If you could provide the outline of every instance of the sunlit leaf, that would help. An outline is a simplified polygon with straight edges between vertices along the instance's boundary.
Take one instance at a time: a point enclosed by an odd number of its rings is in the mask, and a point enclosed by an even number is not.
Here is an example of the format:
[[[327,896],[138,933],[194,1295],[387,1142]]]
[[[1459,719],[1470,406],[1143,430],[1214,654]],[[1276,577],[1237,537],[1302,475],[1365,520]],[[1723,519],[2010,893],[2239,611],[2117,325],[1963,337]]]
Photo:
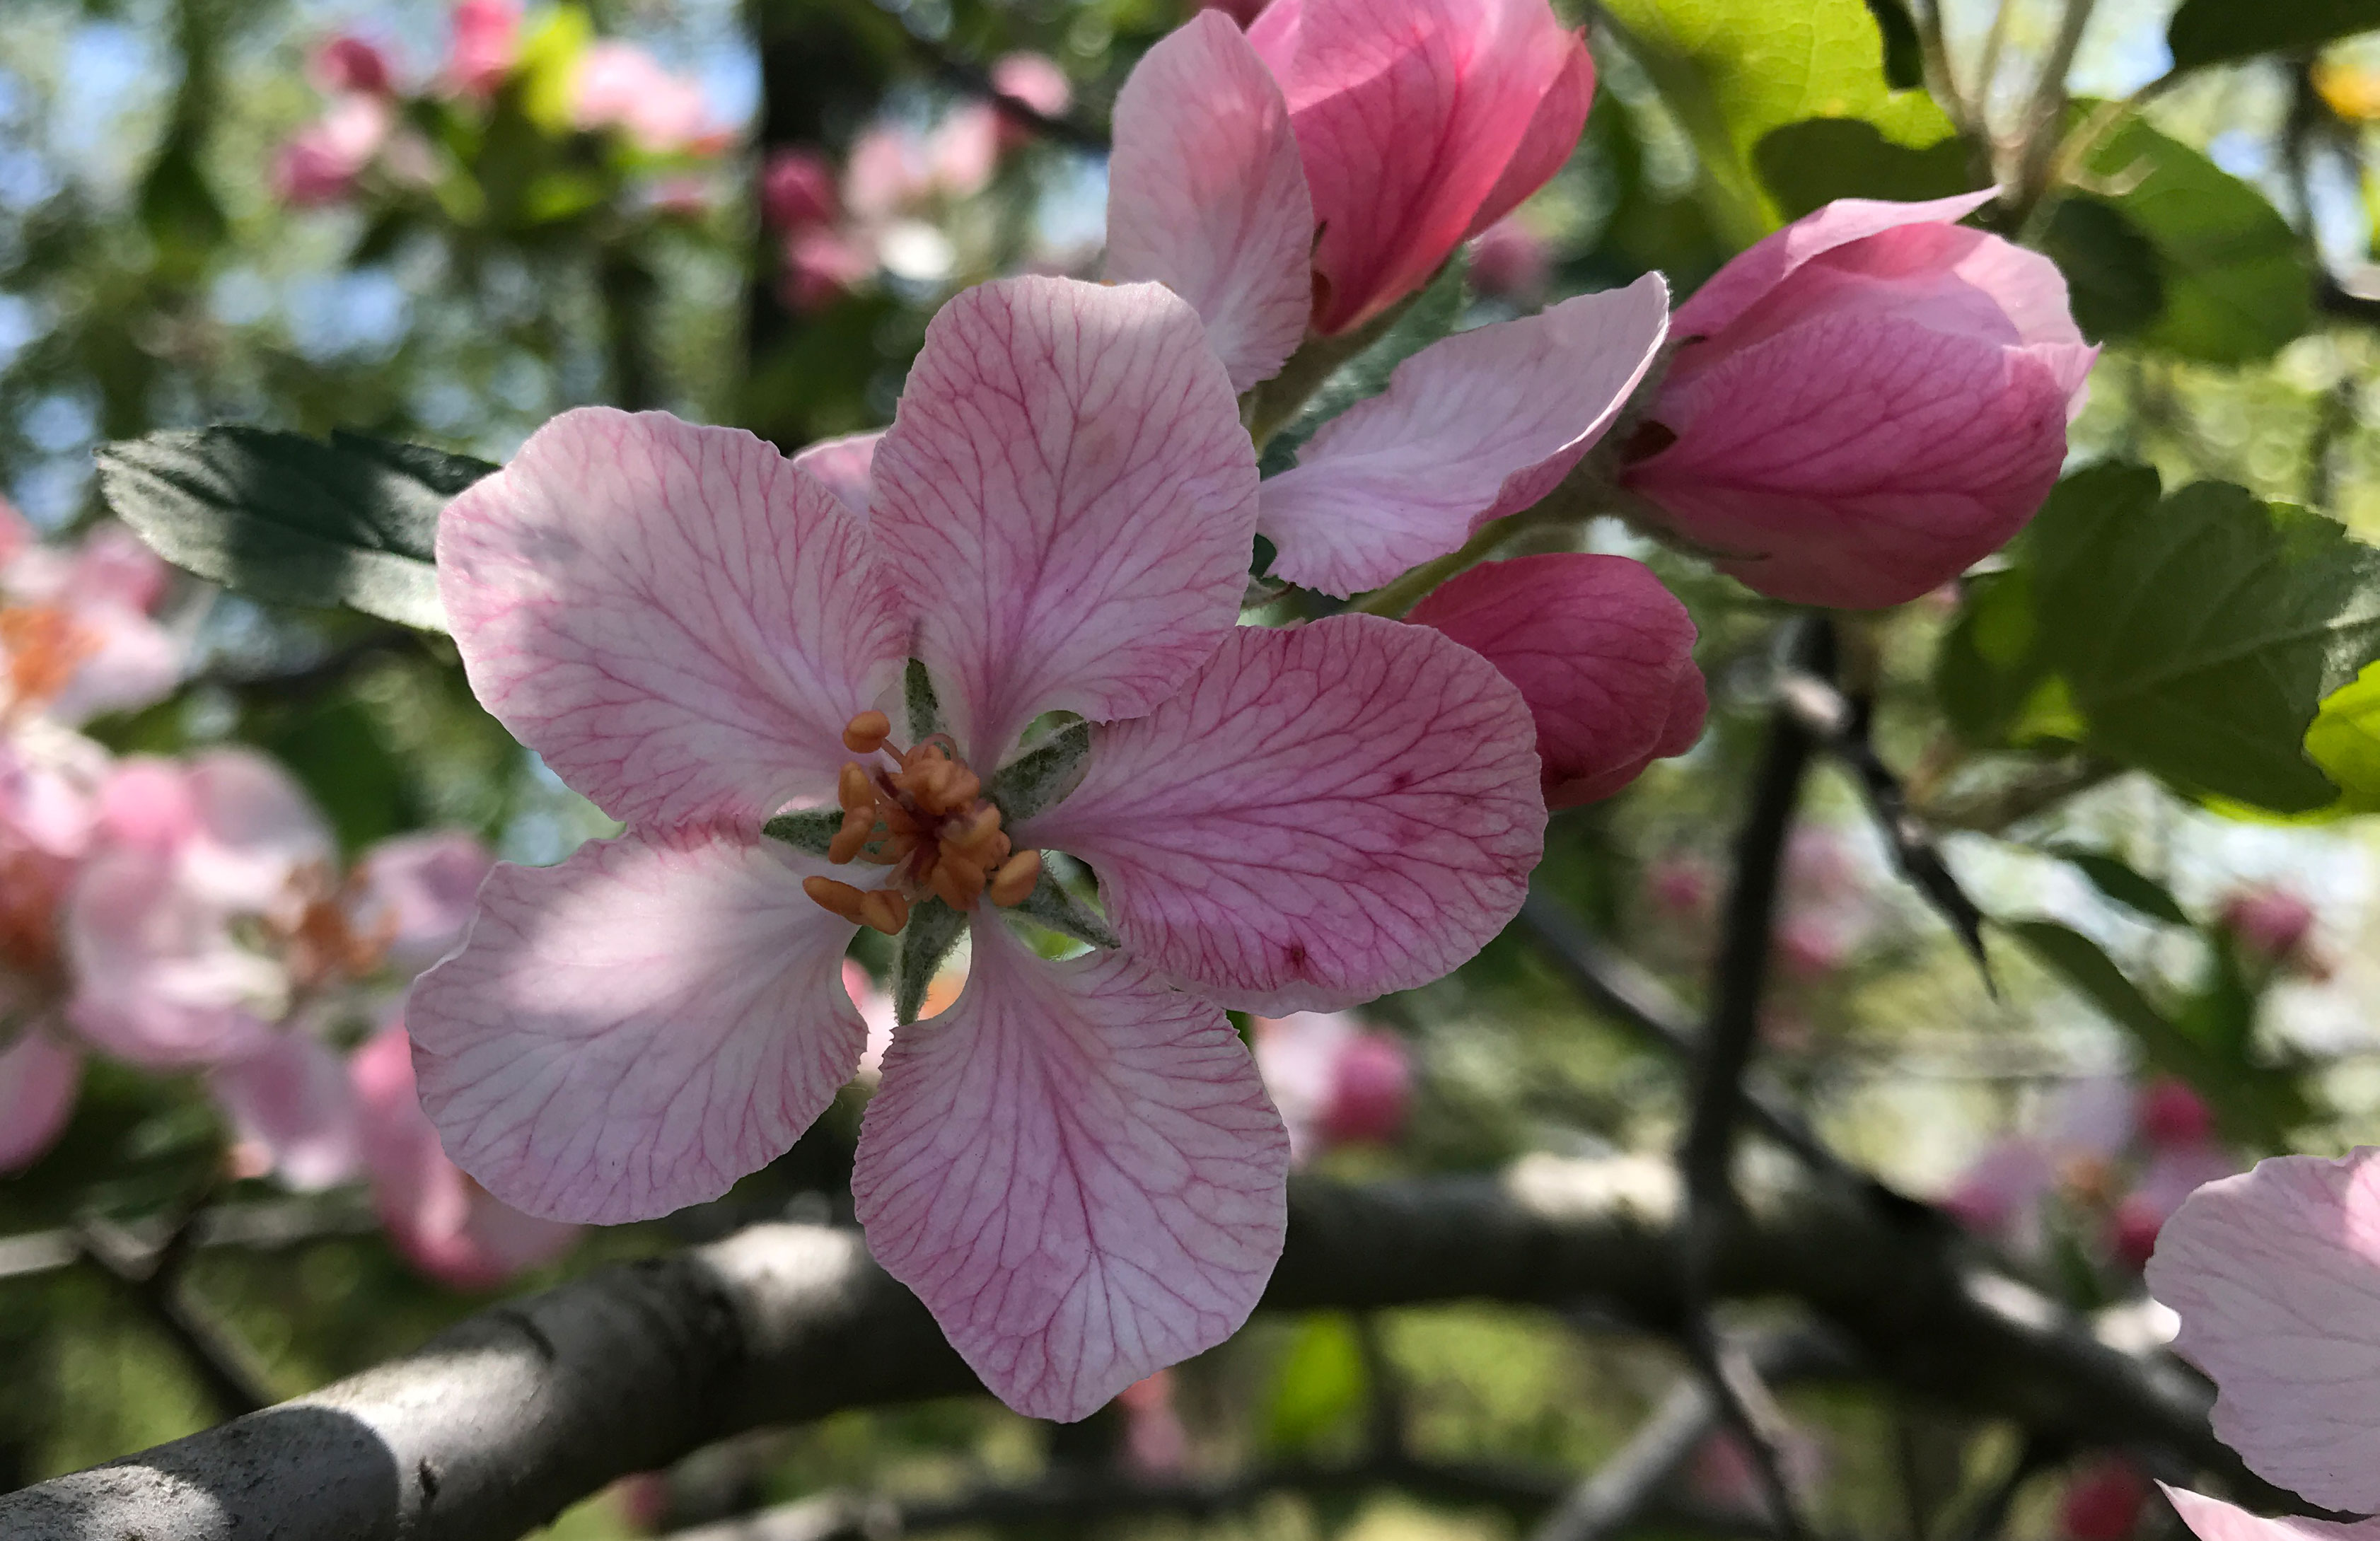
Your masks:
[[[2340,812],[2380,812],[2380,664],[2367,665],[2354,680],[2325,698],[2303,741],[2306,753],[2340,789]]]

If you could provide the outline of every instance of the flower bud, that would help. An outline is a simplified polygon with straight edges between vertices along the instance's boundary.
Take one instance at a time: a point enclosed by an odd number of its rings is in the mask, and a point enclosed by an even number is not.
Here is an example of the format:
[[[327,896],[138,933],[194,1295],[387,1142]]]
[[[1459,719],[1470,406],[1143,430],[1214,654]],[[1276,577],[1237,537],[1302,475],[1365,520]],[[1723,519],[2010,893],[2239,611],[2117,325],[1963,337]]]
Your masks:
[[[2299,894],[2275,888],[2259,888],[2236,894],[2224,904],[2220,921],[2241,951],[2252,960],[2268,968],[2304,964],[2314,918],[2313,907]]]
[[[761,176],[760,202],[764,221],[774,229],[788,233],[817,225],[832,224],[839,216],[840,208],[833,166],[821,152],[812,148],[787,148],[771,152]]]
[[[1373,1028],[1353,1035],[1340,1049],[1332,1064],[1330,1094],[1321,1121],[1322,1135],[1330,1144],[1388,1143],[1401,1134],[1411,1108],[1414,1072],[1403,1041],[1393,1033]]]
[[[1990,196],[1981,193],[1920,204],[1840,200],[1767,237],[1732,261],[1675,313],[1670,334],[1680,344],[1654,403],[1630,443],[1622,480],[1652,506],[1649,516],[1753,588],[1788,602],[1860,609],[1893,605],[1923,595],[2007,542],[2036,511],[2056,479],[2095,349],[2085,344],[2070,315],[2065,282],[2050,260],[1954,222]]]
[[[350,34],[339,34],[325,41],[317,48],[310,62],[310,73],[317,85],[325,91],[335,93],[350,92],[382,96],[392,90],[393,72],[385,55],[375,45]]]

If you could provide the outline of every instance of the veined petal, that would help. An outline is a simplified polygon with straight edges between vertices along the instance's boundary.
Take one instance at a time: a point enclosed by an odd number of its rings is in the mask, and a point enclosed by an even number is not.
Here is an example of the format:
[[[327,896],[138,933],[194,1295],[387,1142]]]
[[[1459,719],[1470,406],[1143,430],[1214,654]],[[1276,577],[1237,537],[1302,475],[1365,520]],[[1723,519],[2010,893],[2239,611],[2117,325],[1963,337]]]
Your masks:
[[[1293,629],[1239,628],[1183,691],[1148,716],[1099,730],[1084,783],[1062,804],[1021,827],[1017,844],[1062,848],[1093,864],[1112,923],[1135,953],[1229,1005],[1275,1014],[1342,1007],[1436,979],[1472,955],[1516,914],[1542,847],[1545,816],[1532,721],[1520,693],[1483,658],[1427,628],[1349,614]]]
[[[2345,1523],[2301,1516],[2261,1517],[2219,1499],[2160,1482],[2158,1486],[2186,1525],[2202,1541],[2380,1541],[2380,1519]]]
[[[2151,1292],[2181,1317],[2175,1350],[2214,1378],[2219,1392],[2211,1417],[2214,1431],[2259,1474],[2328,1509],[2367,1511],[2380,1507],[2380,1148],[2364,1147],[2339,1160],[2293,1155],[2265,1159],[2251,1172],[2210,1183],[2191,1196],[2163,1227],[2146,1273]]]
[[[476,695],[572,787],[628,824],[758,823],[798,792],[823,795],[844,758],[840,729],[893,683],[904,650],[905,630],[868,557],[865,525],[768,444],[741,431],[695,427],[665,415],[588,407],[562,414],[533,435],[508,467],[471,487],[443,511],[437,540],[441,593]]]
[[[1455,550],[1485,521],[1528,507],[1553,489],[1610,425],[1660,348],[1667,318],[1667,289],[1659,274],[1647,274],[1625,289],[1573,297],[1541,313],[1449,336],[1399,365],[1386,392],[1348,410],[1314,435],[1293,469],[1262,483],[1258,527],[1279,548],[1274,571],[1293,583],[1342,595],[1385,583],[1410,566]]]
[[[1136,65],[1116,102],[1109,184],[1107,272],[1114,279],[1160,281],[1193,304],[1236,392],[1274,375],[1305,335],[1312,301],[1310,259],[1315,232],[1314,212],[1281,88],[1237,27],[1220,12],[1203,12],[1149,50]]]
[[[872,460],[883,431],[876,430],[820,441],[804,448],[792,456],[794,466],[811,476],[834,495],[838,502],[864,521],[868,516]]]
[[[36,1025],[23,1030],[15,1042],[0,1050],[0,1173],[12,1172],[30,1165],[48,1150],[63,1131],[72,1113],[81,1075],[82,1053]]]
[[[1574,153],[1591,109],[1597,76],[1583,31],[1571,35],[1562,68],[1540,102],[1518,149],[1471,223],[1468,235],[1479,235],[1550,181]]]
[[[1838,200],[1761,240],[1733,259],[1678,309],[1672,327],[1681,339],[1710,335],[1730,325],[1807,262],[1845,245],[1907,225],[1954,223],[1997,197],[1996,189],[1989,189],[1917,203],[1851,199]]]
[[[399,836],[382,842],[362,854],[356,873],[358,894],[350,921],[365,936],[385,938],[391,964],[409,975],[435,962],[461,940],[472,916],[475,897],[495,859],[480,841],[463,831],[450,830]]]
[[[1002,1401],[1027,1415],[1078,1420],[1146,1375],[1220,1342],[1245,1322],[1278,1258],[1284,1232],[1288,1139],[1245,1046],[1216,1007],[1170,989],[1143,965],[1113,953],[1048,964],[994,920],[978,925],[969,982],[950,1012],[897,1031],[864,1123],[852,1189],[872,1255],[927,1304],[953,1344]]]
[[[407,1009],[423,1103],[454,1161],[507,1204],[541,1217],[606,1223],[650,1218],[713,1197],[790,1147],[851,1075],[866,1038],[861,1020],[839,984],[842,955],[856,928],[821,909],[802,892],[801,877],[831,869],[776,843],[685,830],[589,843],[556,868],[497,867],[480,893],[480,910],[462,950],[417,982]]]
[[[1065,279],[1024,276],[966,289],[937,313],[875,459],[871,523],[893,581],[919,621],[917,653],[932,672],[960,742],[977,764],[995,765],[1035,715],[1060,708],[1099,721],[1141,713],[1172,693],[1211,651],[1236,619],[1255,524],[1257,465],[1227,379],[1188,303],[1155,284],[1108,287]]]
[[[294,1029],[275,1034],[260,1052],[215,1068],[207,1077],[211,1091],[228,1116],[238,1142],[250,1148],[252,1171],[275,1173],[289,1189],[315,1193],[346,1182],[357,1173],[361,1155],[346,1064],[335,1051],[310,1032]]]

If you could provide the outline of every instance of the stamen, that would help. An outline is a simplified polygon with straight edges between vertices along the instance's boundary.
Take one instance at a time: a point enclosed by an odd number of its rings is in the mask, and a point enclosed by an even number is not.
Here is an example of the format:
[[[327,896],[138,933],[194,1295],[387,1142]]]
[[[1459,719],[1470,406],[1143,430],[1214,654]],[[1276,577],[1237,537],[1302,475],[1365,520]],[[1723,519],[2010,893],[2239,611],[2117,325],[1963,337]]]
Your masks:
[[[1032,892],[1038,880],[1042,864],[1039,851],[1028,849],[1009,857],[990,879],[988,892],[994,904],[1003,907],[1013,907],[1022,903]]]
[[[844,746],[855,754],[865,755],[872,754],[882,747],[892,731],[889,717],[881,711],[868,710],[855,716],[844,729],[842,738]]]
[[[828,858],[831,863],[840,865],[850,862],[861,855],[879,821],[873,806],[847,809],[841,828],[829,843]]]
[[[805,894],[828,911],[854,923],[862,923],[863,892],[852,885],[820,876],[812,876],[803,880]]]
[[[839,773],[837,793],[839,806],[847,813],[874,807],[876,801],[876,789],[865,769],[856,762],[845,762]]]
[[[862,896],[861,921],[887,936],[896,935],[905,928],[909,918],[910,904],[907,898],[894,891],[879,889],[866,892]]]

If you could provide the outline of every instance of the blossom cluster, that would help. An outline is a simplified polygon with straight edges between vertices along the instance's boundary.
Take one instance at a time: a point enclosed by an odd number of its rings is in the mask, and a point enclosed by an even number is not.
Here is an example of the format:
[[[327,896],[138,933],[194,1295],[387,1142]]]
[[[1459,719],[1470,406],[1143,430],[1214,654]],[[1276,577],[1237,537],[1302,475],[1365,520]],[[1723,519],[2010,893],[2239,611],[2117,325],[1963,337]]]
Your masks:
[[[492,858],[472,836],[449,831],[399,836],[370,849],[343,875],[331,829],[287,771],[254,751],[223,746],[178,759],[112,756],[76,728],[92,715],[148,706],[180,682],[186,641],[159,613],[170,596],[166,570],[127,529],[103,525],[68,548],[42,543],[11,507],[0,508],[0,1173],[37,1162],[67,1126],[88,1057],[201,1080],[231,1134],[230,1172],[307,1192],[367,1180],[391,1240],[428,1275],[458,1285],[485,1286],[558,1252],[571,1229],[505,1209],[445,1160],[413,1093],[409,1052],[397,1013],[403,987],[456,940]],[[358,1032],[371,1035],[349,1054],[337,1045]]]
[[[1145,55],[1115,100],[1102,278],[1006,276],[958,292],[931,319],[890,427],[784,454],[747,433],[593,406],[563,414],[443,511],[435,552],[443,606],[477,698],[561,779],[625,827],[552,867],[490,870],[458,946],[415,983],[404,1012],[421,1104],[450,1158],[495,1199],[558,1223],[633,1221],[711,1198],[783,1152],[855,1074],[871,1077],[852,1192],[875,1259],[915,1291],[991,1389],[1028,1414],[1076,1419],[1239,1328],[1281,1250],[1288,1167],[1320,1144],[1393,1134],[1412,1085],[1398,1041],[1336,1014],[1461,966],[1518,913],[1553,809],[1608,798],[1701,736],[1707,699],[1688,610],[1644,561],[1583,546],[1579,512],[1614,512],[1779,601],[1863,609],[1922,596],[2010,539],[2055,479],[2092,359],[2051,262],[1961,222],[1992,197],[1832,204],[1747,250],[1673,314],[1660,274],[1447,334],[1401,359],[1380,390],[1318,425],[1299,421],[1333,370],[1379,339],[1466,242],[1511,271],[1514,212],[1572,155],[1597,89],[1593,57],[1544,0],[1281,0],[1203,10]],[[919,213],[987,181],[1013,129],[991,103],[968,103],[927,139],[877,130],[842,167],[798,151],[765,165],[761,193],[797,310],[910,259]],[[483,91],[507,69],[506,11],[468,0],[442,90]],[[316,877],[285,991],[385,936],[354,915],[306,929],[334,891]],[[844,958],[862,927],[899,939],[891,1021]],[[994,83],[1040,111],[1063,107],[1063,77],[1011,59]],[[588,66],[578,102],[650,137],[639,101]],[[372,1086],[398,1101],[397,1050],[375,1048]],[[355,54],[338,90],[385,90]],[[964,945],[965,984],[936,995],[932,981]],[[1505,302],[1544,278],[1521,261]]]

